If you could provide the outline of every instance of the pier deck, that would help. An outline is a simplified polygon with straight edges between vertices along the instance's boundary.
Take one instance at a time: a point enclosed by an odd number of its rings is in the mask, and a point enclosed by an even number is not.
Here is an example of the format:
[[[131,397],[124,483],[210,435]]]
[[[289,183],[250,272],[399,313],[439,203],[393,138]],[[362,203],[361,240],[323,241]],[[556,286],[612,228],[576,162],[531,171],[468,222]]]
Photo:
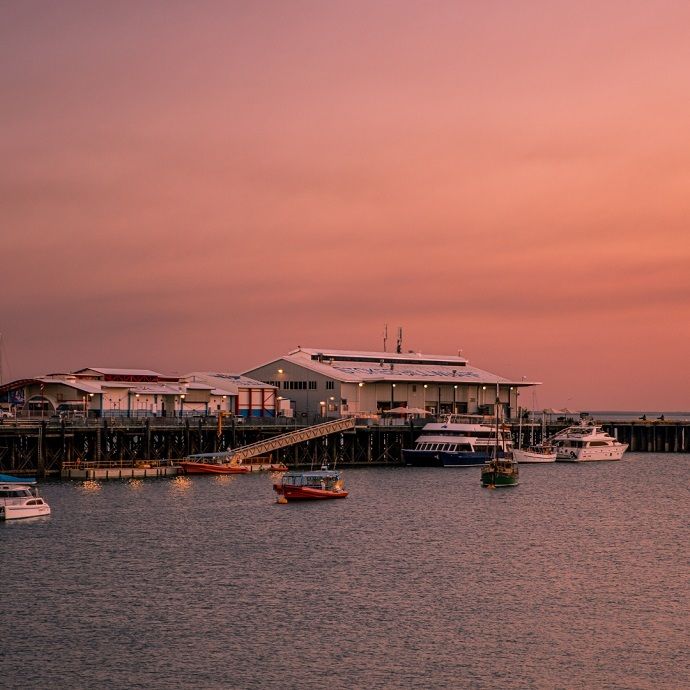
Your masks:
[[[156,464],[178,460],[195,453],[212,453],[266,441],[300,428],[294,424],[243,424],[223,429],[220,436],[214,419],[96,419],[65,421],[23,421],[19,424],[4,420],[0,425],[0,472],[21,475],[60,476],[63,469],[76,469],[90,463],[103,467],[118,466],[133,469],[144,460],[152,466],[137,469],[153,471]],[[324,460],[341,466],[396,465],[401,464],[401,449],[412,446],[421,429],[405,425],[374,425],[349,428],[329,436],[307,439],[303,442],[273,451],[273,460],[294,467],[319,464]],[[607,431],[629,446],[631,452],[690,453],[690,422],[601,422]],[[564,424],[547,426],[547,435],[555,434]],[[529,429],[523,425],[523,446],[529,441]],[[535,428],[535,442],[540,440],[541,428]],[[517,434],[517,424],[512,429]]]

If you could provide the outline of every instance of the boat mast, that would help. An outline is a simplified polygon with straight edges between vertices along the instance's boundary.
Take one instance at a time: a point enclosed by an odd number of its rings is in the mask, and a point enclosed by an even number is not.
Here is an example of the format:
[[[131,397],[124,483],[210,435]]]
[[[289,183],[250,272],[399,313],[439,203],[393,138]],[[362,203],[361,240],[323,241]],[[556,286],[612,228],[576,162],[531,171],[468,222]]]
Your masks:
[[[498,458],[499,436],[499,408],[500,400],[499,389],[499,385],[497,381],[496,386],[496,401],[495,406],[496,428],[495,440],[494,455],[494,459],[497,460]]]

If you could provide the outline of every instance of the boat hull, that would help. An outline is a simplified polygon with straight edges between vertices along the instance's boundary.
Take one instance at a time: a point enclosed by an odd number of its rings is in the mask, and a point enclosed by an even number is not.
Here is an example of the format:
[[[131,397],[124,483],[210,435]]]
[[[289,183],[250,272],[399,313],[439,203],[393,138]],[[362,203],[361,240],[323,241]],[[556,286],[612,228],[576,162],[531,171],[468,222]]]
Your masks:
[[[591,449],[587,448],[581,448],[575,449],[569,448],[559,449],[557,456],[556,461],[561,462],[582,462],[613,461],[621,460],[628,447],[627,443],[619,446],[611,446]]]
[[[531,463],[551,463],[556,461],[557,456],[556,452],[538,452],[526,450],[514,450],[513,453],[514,458],[517,462],[522,464]]]
[[[407,466],[426,467],[439,467],[443,466],[441,460],[440,461],[438,451],[426,451],[410,449],[402,449],[402,455],[403,461]]]
[[[309,487],[301,487],[278,484],[274,484],[273,488],[275,492],[283,496],[288,500],[319,500],[345,498],[348,496],[348,492],[344,490],[332,490]]]
[[[191,462],[180,462],[180,466],[186,474],[242,474],[250,472],[250,468],[246,466],[236,465],[211,464]]]
[[[481,483],[482,487],[499,488],[519,485],[519,470],[518,463],[514,460],[499,460],[498,461],[492,460],[483,467],[481,473]]]
[[[40,505],[10,505],[0,506],[0,520],[7,520],[29,518],[45,516],[50,514],[51,510],[48,504],[44,503]]]
[[[451,468],[474,467],[483,466],[491,458],[493,454],[486,451],[429,451],[409,449],[402,450],[403,459],[406,465],[420,467],[440,467]]]

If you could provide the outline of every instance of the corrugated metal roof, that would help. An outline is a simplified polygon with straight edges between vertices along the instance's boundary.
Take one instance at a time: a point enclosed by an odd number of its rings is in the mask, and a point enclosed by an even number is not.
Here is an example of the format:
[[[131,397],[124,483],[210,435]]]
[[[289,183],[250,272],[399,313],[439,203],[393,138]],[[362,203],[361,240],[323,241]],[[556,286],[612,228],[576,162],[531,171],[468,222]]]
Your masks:
[[[107,368],[95,367],[88,367],[78,370],[73,373],[78,374],[89,371],[93,371],[105,375],[118,375],[122,376],[126,375],[137,376],[164,376],[158,372],[144,369]]]
[[[240,374],[217,372],[193,372],[182,377],[188,380],[198,379],[199,380],[215,389],[223,391],[220,395],[229,395],[238,396],[240,388],[245,389],[270,389],[275,388],[269,384],[264,383]]]
[[[403,352],[360,351],[350,350],[338,350],[327,348],[323,349],[315,348],[300,348],[290,351],[289,355],[295,355],[299,353],[305,353],[311,357],[322,355],[324,359],[336,358],[351,361],[364,358],[376,361],[384,360],[384,362],[402,360],[412,360],[422,363],[433,363],[446,362],[450,364],[464,365],[469,361],[465,357],[450,355],[427,354],[413,351]]]
[[[378,353],[351,351],[324,351],[311,348],[300,348],[283,357],[261,366],[267,366],[274,363],[278,366],[280,362],[291,363],[333,379],[346,383],[372,382],[408,382],[457,384],[478,384],[489,385],[499,383],[505,385],[525,386],[538,385],[538,382],[520,380],[516,381],[466,364],[467,360],[460,358],[445,357],[440,355],[420,355],[420,361],[429,362],[432,357],[438,358],[436,363],[390,363],[378,364],[374,362],[346,361],[345,357],[359,358],[363,356],[383,354],[391,355],[391,353]],[[343,357],[342,361],[332,360],[326,355],[338,353]],[[313,354],[324,354],[323,361],[311,358]],[[409,354],[399,353],[400,358],[409,359]]]

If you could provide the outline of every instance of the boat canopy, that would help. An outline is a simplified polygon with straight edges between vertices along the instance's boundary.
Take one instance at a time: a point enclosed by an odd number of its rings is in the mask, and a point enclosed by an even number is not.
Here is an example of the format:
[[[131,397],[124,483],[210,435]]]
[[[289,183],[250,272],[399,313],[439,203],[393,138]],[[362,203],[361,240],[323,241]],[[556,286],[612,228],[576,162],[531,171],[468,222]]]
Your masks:
[[[30,477],[21,478],[15,477],[10,475],[0,474],[0,482],[9,484],[11,483],[27,485],[33,485],[37,484],[36,478]]]
[[[312,471],[304,472],[296,471],[288,472],[283,475],[283,478],[288,477],[299,477],[321,479],[338,479],[340,476],[339,472],[334,470],[321,470],[317,471]]]

